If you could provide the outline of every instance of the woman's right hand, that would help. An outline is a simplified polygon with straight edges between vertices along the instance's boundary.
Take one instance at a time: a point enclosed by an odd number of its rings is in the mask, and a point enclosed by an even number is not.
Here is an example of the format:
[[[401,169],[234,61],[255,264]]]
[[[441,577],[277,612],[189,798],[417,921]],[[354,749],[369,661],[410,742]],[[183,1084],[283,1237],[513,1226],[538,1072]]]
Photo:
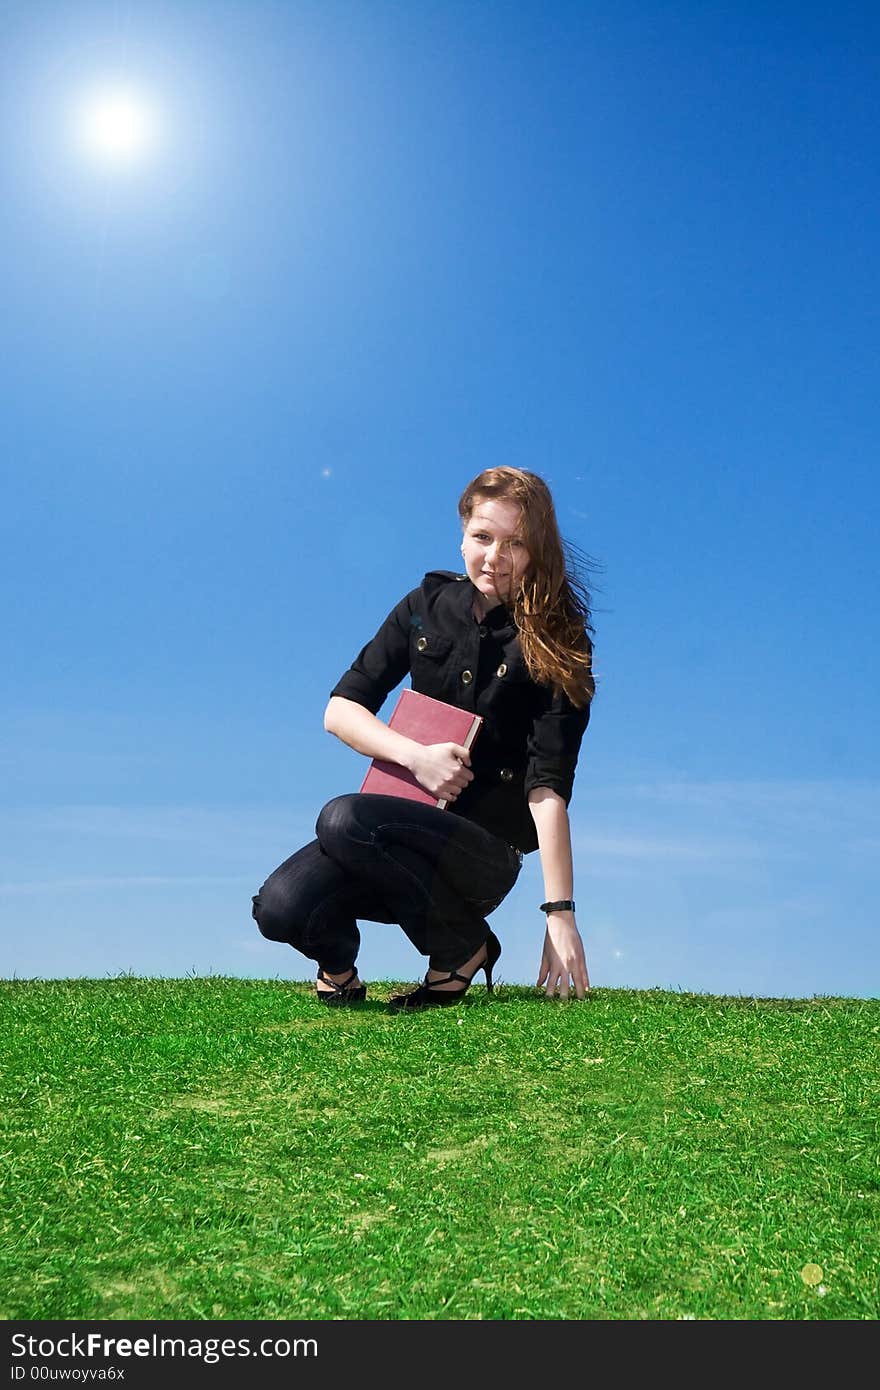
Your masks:
[[[411,770],[421,786],[439,799],[454,801],[469,782],[473,780],[474,775],[470,768],[470,751],[463,746],[452,743],[442,743],[431,745],[417,745],[411,764]]]

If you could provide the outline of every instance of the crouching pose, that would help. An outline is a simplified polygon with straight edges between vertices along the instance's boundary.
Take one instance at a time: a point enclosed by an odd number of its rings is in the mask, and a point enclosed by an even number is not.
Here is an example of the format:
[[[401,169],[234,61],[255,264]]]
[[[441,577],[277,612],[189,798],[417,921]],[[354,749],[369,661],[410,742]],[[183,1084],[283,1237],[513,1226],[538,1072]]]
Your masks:
[[[589,593],[566,560],[549,489],[540,477],[522,469],[502,467],[485,470],[467,486],[459,501],[465,574],[434,569],[398,603],[331,692],[324,727],[359,753],[405,767],[429,793],[446,801],[446,809],[394,796],[354,794],[333,798],[318,815],[315,838],[275,869],[253,900],[253,914],[264,937],[289,944],[318,964],[316,992],[320,1002],[338,1006],[366,998],[356,963],[360,941],[357,919],[398,924],[429,965],[420,986],[390,1001],[396,1011],[454,1004],[482,970],[489,990],[502,946],[486,920],[515,884],[525,854],[539,850],[543,874],[545,931],[537,982],[548,996],[583,998],[590,988],[583,943],[576,924],[568,810],[578,756],[594,691]],[[482,716],[483,724],[471,751],[457,743],[420,744],[393,730],[376,716],[388,695],[409,673],[413,690]]]

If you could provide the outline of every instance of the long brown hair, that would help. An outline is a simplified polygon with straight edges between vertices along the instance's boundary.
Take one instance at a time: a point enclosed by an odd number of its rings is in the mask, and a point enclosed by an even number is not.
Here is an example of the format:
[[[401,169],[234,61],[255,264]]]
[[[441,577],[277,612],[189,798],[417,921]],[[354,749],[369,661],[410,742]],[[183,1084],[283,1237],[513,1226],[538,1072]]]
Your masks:
[[[587,565],[561,537],[549,488],[538,475],[518,468],[503,466],[485,470],[470,482],[459,499],[458,510],[463,525],[467,525],[476,504],[482,499],[510,502],[520,507],[520,520],[517,532],[529,551],[530,562],[508,603],[517,628],[523,657],[532,680],[563,691],[578,709],[589,705],[595,693],[592,658],[590,594],[580,570]]]

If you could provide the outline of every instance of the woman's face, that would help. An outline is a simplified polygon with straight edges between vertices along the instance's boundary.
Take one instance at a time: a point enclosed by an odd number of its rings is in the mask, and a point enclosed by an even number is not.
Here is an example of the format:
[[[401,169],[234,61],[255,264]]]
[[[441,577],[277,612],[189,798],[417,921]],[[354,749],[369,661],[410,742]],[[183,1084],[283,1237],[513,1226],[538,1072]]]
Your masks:
[[[529,566],[530,556],[523,540],[516,535],[521,516],[521,509],[515,503],[478,497],[464,529],[462,552],[469,578],[483,598],[486,610],[508,601],[518,581]]]

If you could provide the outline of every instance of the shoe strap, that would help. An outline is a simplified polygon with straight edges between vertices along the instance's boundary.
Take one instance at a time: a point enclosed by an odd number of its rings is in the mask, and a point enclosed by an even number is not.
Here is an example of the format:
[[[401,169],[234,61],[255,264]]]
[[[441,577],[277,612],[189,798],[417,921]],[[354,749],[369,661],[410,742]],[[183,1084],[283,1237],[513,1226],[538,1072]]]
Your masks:
[[[469,985],[472,981],[473,977],[466,977],[459,973],[453,970],[448,973],[446,977],[437,980],[429,981],[426,974],[424,982],[425,987],[429,989],[435,989],[437,986],[455,981],[459,981]],[[483,967],[477,967],[478,970]]]
[[[485,969],[490,963],[490,954],[487,940],[486,947],[486,958],[476,966],[473,973],[469,978],[454,970],[450,971],[445,978],[433,981],[428,981],[427,974],[424,982],[427,988],[432,989],[441,984],[450,983],[454,980],[470,985],[476,975],[481,969]]]
[[[353,967],[348,977],[340,983],[332,980],[319,965],[318,972],[318,979],[324,983],[330,985],[335,991],[340,993],[344,991],[351,982],[357,975],[357,967]]]

